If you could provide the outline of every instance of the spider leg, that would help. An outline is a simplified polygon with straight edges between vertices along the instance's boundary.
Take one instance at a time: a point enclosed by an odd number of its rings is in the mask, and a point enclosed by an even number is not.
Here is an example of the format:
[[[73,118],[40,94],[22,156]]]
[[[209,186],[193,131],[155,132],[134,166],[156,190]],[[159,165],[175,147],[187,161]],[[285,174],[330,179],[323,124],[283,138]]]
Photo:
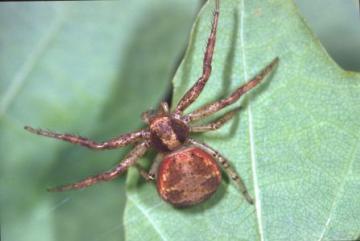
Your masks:
[[[272,71],[279,61],[278,56],[272,60],[273,61],[264,68],[254,77],[249,81],[238,88],[232,94],[226,98],[219,100],[201,107],[193,112],[189,114],[184,116],[184,120],[188,122],[192,121],[197,120],[210,115],[222,109],[238,100],[241,96],[255,87]]]
[[[147,181],[152,181],[156,180],[157,176],[158,169],[160,164],[163,159],[163,154],[159,153],[158,153],[155,158],[152,164],[149,172],[146,171],[143,167],[138,164],[136,164],[136,168],[137,168],[141,176]]]
[[[161,102],[158,109],[156,110],[150,110],[146,111],[141,114],[141,119],[145,122],[143,123],[149,124],[151,120],[151,118],[159,114],[164,114],[166,115],[170,113],[169,108],[169,107],[168,103],[164,102]]]
[[[59,192],[76,189],[82,189],[102,181],[108,181],[112,180],[127,170],[130,166],[134,165],[138,158],[145,154],[145,153],[150,146],[150,142],[146,141],[135,146],[127,155],[124,160],[120,163],[114,168],[106,172],[95,175],[82,180],[75,183],[65,185],[58,187],[48,189],[48,191],[54,191]]]
[[[152,115],[153,110],[152,112],[152,110],[147,110],[149,111],[146,111],[141,114],[141,118],[144,123],[148,124],[150,123],[150,119]]]
[[[226,113],[222,116],[216,120],[208,124],[197,126],[191,126],[190,128],[190,132],[203,132],[215,130],[219,129],[222,126],[228,121],[234,117],[237,112],[242,108],[240,107],[237,108]]]
[[[150,173],[146,171],[140,164],[136,163],[135,162],[135,167],[136,167],[140,175],[148,182],[154,181],[155,179],[154,177],[149,174]]]
[[[253,198],[249,194],[243,181],[237,173],[235,169],[234,168],[230,166],[229,162],[219,153],[215,150],[206,144],[204,143],[199,142],[193,139],[189,138],[189,143],[200,148],[204,150],[213,156],[222,167],[229,177],[231,178],[242,193],[246,200],[249,204],[253,204],[254,202]]]
[[[203,63],[203,72],[201,76],[193,86],[186,93],[181,99],[177,105],[175,113],[179,114],[183,111],[196,100],[196,99],[200,94],[204,87],[210,76],[211,70],[211,66],[214,49],[216,40],[216,36],[219,14],[219,0],[216,0],[216,5],[213,19],[211,32],[208,38],[206,49],[204,56]]]
[[[169,106],[167,102],[161,102],[159,108],[159,110],[162,111],[160,112],[164,114],[168,114],[170,113]]]
[[[68,134],[63,134],[44,130],[40,129],[35,129],[25,125],[24,129],[30,132],[35,134],[53,138],[69,142],[75,144],[79,144],[83,146],[87,147],[91,149],[96,149],[100,150],[109,149],[119,148],[136,142],[142,139],[149,137],[150,133],[146,130],[141,130],[134,132],[124,134],[104,142],[96,142],[92,140],[79,136]]]
[[[162,153],[158,153],[156,156],[152,165],[149,172],[149,175],[153,177],[154,180],[156,180],[158,172],[158,168],[159,168],[161,162],[162,162],[164,155]]]

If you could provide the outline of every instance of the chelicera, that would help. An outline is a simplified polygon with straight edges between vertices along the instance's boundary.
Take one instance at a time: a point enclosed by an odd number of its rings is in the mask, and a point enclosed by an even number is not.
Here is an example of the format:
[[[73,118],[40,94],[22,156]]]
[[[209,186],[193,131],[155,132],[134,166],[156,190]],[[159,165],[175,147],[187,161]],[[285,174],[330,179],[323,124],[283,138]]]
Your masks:
[[[88,177],[78,182],[50,189],[50,191],[61,191],[84,188],[99,182],[112,180],[124,172],[131,166],[136,166],[139,170],[141,175],[147,180],[156,180],[158,192],[163,199],[175,206],[182,207],[190,206],[201,202],[207,199],[217,190],[221,180],[220,166],[234,182],[249,203],[253,204],[253,200],[236,171],[222,155],[211,147],[190,137],[190,133],[211,131],[219,128],[233,117],[239,111],[238,107],[226,113],[221,117],[207,124],[199,125],[191,125],[191,123],[209,116],[234,103],[244,94],[258,85],[275,66],[279,62],[277,57],[249,81],[237,89],[227,97],[201,107],[190,113],[184,114],[185,110],[197,99],[210,77],[212,60],[215,45],[219,14],[219,0],[215,0],[215,8],[211,31],[208,38],[206,50],[204,56],[202,74],[196,82],[179,101],[173,111],[169,111],[168,103],[162,102],[156,112],[149,111],[142,114],[142,118],[148,127],[133,132],[127,133],[103,142],[98,142],[79,136],[68,134],[63,134],[25,126],[26,130],[36,134],[61,140],[98,150],[116,149],[133,143],[133,148],[117,166],[109,171]],[[150,148],[157,150],[158,154],[148,172],[135,162]]]

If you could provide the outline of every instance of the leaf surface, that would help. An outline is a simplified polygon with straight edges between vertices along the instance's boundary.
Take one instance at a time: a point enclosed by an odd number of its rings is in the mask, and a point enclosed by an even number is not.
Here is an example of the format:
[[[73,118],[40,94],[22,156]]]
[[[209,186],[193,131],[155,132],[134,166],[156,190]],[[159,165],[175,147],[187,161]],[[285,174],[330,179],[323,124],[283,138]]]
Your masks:
[[[1,235],[4,240],[65,240],[70,241],[123,240],[122,218],[125,200],[124,179],[92,187],[82,191],[58,193],[47,193],[46,188],[76,181],[93,174],[108,170],[119,162],[125,150],[102,152],[95,152],[82,147],[33,135],[23,130],[23,125],[29,125],[61,132],[78,134],[101,141],[141,127],[140,113],[157,105],[168,87],[173,68],[185,45],[187,34],[196,10],[196,3],[191,1],[156,1],[139,0],[123,2],[62,2],[0,3],[0,191]]]
[[[160,199],[156,192],[155,186],[139,182],[135,171],[128,176],[129,185],[124,220],[127,240],[178,240],[298,240],[315,241],[355,239],[360,235],[360,148],[359,144],[360,88],[360,74],[341,70],[328,55],[301,18],[293,1],[273,0],[269,1],[253,0],[222,0],[221,5],[219,25],[211,78],[199,98],[189,111],[225,96],[257,73],[275,57],[279,56],[280,64],[266,82],[244,97],[236,105],[245,107],[233,121],[217,131],[194,137],[206,142],[227,157],[245,181],[256,202],[254,206],[249,205],[234,186],[225,177],[217,193],[208,201],[189,209],[175,209]],[[184,93],[200,76],[204,49],[209,32],[214,4],[211,0],[201,11],[193,29],[187,53],[174,79],[174,104],[178,101]]]

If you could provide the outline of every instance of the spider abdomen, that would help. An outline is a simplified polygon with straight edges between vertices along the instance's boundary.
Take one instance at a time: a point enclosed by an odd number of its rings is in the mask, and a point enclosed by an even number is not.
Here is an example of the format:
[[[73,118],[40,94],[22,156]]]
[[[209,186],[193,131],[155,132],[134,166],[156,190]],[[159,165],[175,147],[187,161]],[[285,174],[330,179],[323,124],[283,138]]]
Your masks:
[[[161,152],[167,152],[172,151],[176,149],[182,145],[187,139],[189,135],[189,127],[184,123],[180,120],[166,116],[161,116],[156,118],[150,122],[150,133],[151,133],[150,137],[152,146],[156,149]]]
[[[221,181],[221,173],[219,168],[213,157],[203,150],[197,147],[192,146],[190,147],[186,147],[165,156],[158,169],[157,182],[157,190],[161,197],[166,201],[177,207],[184,207],[193,205],[201,202],[211,197],[211,196],[217,189]]]

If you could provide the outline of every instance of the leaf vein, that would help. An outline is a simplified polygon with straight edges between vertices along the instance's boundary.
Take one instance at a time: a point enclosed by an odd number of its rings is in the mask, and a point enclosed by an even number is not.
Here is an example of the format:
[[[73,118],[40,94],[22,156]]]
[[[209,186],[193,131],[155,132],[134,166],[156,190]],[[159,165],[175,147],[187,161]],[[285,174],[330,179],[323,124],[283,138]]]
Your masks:
[[[256,169],[257,167],[255,150],[254,135],[253,123],[251,107],[250,101],[247,108],[248,112],[248,121],[249,135],[250,151],[250,155],[252,170],[253,182],[255,197],[255,206],[256,210],[257,224],[260,240],[263,241],[264,239],[262,219],[261,218],[262,213],[261,206],[260,191],[258,182],[257,171]],[[245,49],[245,33],[244,29],[245,25],[245,0],[241,0],[240,19],[240,47],[241,51],[242,65],[244,73],[244,79],[247,80],[248,78]]]
[[[159,228],[157,228],[156,224],[149,214],[149,211],[143,208],[131,198],[131,195],[128,195],[128,200],[132,202],[137,209],[142,213],[149,222],[153,228],[154,230],[158,235],[161,239],[162,240],[167,241],[166,237],[165,236],[161,231]]]
[[[324,240],[324,237],[326,232],[333,217],[334,210],[336,207],[337,203],[339,200],[341,196],[340,194],[344,189],[344,188],[346,181],[348,175],[351,170],[351,167],[356,157],[355,153],[359,145],[358,142],[357,143],[352,151],[352,156],[348,164],[347,170],[348,171],[344,172],[343,180],[340,185],[336,192],[333,202],[330,209],[328,217],[324,225],[324,228],[321,233],[318,241],[320,241]]]

